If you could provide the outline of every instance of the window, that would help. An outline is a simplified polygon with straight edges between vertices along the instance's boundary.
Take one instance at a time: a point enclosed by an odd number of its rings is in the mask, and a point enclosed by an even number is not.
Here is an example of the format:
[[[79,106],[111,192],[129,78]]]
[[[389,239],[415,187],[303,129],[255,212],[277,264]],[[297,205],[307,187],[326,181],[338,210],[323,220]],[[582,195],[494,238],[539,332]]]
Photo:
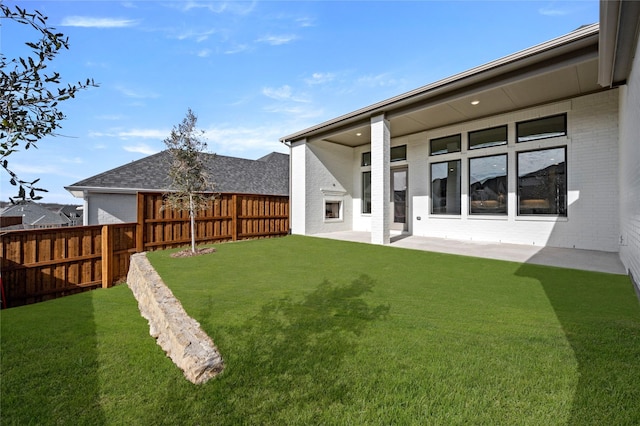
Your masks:
[[[371,152],[364,152],[363,154],[362,152],[361,166],[370,166],[371,164]]]
[[[461,134],[454,135],[440,138],[432,139],[430,141],[430,155],[437,155],[456,152],[461,152]]]
[[[470,205],[469,210],[471,214],[492,214],[507,215],[507,199],[508,195],[507,188],[507,154],[469,159],[469,195]]]
[[[469,134],[469,150],[503,145],[507,144],[507,125],[471,132]]]
[[[461,215],[461,160],[431,164],[431,214],[444,214]]]
[[[341,201],[325,201],[325,220],[336,219],[341,219]]]
[[[558,115],[517,123],[516,128],[517,142],[524,142],[567,135],[567,119],[566,114]]]
[[[518,153],[517,161],[518,177],[518,215],[550,215],[567,216],[567,210],[566,147],[524,152]]]
[[[392,147],[390,151],[390,161],[393,162],[406,160],[406,145],[404,145],[400,146]]]
[[[371,172],[367,171],[362,173],[362,213],[369,214],[371,213],[371,207],[372,209],[371,200]]]

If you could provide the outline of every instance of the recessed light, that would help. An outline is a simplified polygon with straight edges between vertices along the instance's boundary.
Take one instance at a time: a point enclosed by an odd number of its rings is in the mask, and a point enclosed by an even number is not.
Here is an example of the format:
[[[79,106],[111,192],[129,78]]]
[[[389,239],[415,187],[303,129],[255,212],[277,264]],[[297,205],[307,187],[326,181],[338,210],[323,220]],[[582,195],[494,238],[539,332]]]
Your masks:
[[[359,132],[355,134],[357,135],[355,136],[360,136],[363,134]]]
[[[474,105],[474,106],[479,104],[481,102],[478,100],[475,100],[471,101],[471,104]]]

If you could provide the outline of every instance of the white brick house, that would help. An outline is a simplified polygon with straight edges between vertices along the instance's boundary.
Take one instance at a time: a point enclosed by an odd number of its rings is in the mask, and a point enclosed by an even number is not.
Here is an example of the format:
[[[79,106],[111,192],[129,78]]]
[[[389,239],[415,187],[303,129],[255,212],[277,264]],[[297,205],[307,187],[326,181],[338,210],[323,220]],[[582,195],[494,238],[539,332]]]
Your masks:
[[[388,244],[393,230],[419,236],[512,243],[618,252],[624,265],[638,281],[640,265],[640,69],[638,45],[640,2],[601,2],[601,22],[506,57],[281,138],[291,149],[291,233],[307,235],[348,230],[371,232],[372,243]]]

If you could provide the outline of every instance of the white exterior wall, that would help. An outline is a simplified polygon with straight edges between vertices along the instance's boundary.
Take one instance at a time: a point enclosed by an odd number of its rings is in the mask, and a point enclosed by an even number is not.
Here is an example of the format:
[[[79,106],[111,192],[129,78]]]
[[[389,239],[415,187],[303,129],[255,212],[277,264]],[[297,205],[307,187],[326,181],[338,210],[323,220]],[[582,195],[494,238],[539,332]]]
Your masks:
[[[618,190],[617,179],[618,154],[617,143],[617,91],[613,90],[531,109],[497,116],[435,131],[424,132],[414,151],[423,159],[422,167],[411,167],[411,197],[413,204],[413,235],[470,240],[587,249],[617,252],[619,223],[617,217]],[[567,146],[568,214],[566,218],[517,216],[517,174],[516,163],[517,151]],[[480,216],[468,214],[468,158],[505,153],[508,157],[508,214],[504,216]],[[429,177],[430,163],[451,160],[461,158],[462,176],[462,214],[458,216],[430,215]],[[568,136],[515,144],[515,122],[567,112]],[[487,148],[467,152],[467,132],[504,124],[508,124],[509,146]],[[462,132],[462,153],[428,157],[428,139]]]
[[[620,257],[624,265],[633,275],[636,283],[640,283],[640,43],[638,43],[630,75],[626,86],[621,88],[620,105],[620,218]]]
[[[85,198],[85,209],[84,214],[88,221],[84,225],[110,224],[119,223],[129,223],[137,221],[137,194],[105,194],[89,193],[88,198]]]
[[[586,249],[619,252],[619,237],[618,202],[620,194],[618,183],[618,90],[611,90],[534,108],[392,139],[391,146],[407,144],[407,162],[409,173],[409,232],[418,236]],[[566,218],[517,216],[517,177],[516,160],[518,151],[567,146],[568,214]],[[480,216],[468,214],[468,158],[505,153],[508,155],[508,216]],[[462,214],[458,216],[430,215],[430,163],[461,159]],[[553,115],[567,112],[568,136],[515,144],[515,126],[517,122]],[[467,152],[467,132],[504,124],[508,125],[509,145]],[[360,166],[361,153],[371,151],[371,145],[355,148],[352,174],[355,188],[353,230],[371,231],[370,215],[361,214],[361,174],[370,168]],[[462,152],[429,157],[429,139],[462,133]],[[634,202],[635,233],[626,231],[636,240],[636,254],[640,243],[640,212],[637,190]],[[638,151],[640,145],[636,140],[634,160],[629,159],[629,166],[635,173],[628,186],[639,188]]]
[[[320,233],[343,231],[352,229],[353,213],[352,195],[353,191],[352,167],[354,152],[352,148],[342,146],[323,141],[315,141],[292,148],[292,198],[294,207],[292,211],[292,224],[296,223],[298,226],[292,228],[292,233],[309,235]],[[325,204],[328,200],[341,202],[341,218],[325,219]],[[295,215],[300,215],[301,203],[300,194],[303,186],[304,195],[304,230],[299,226],[300,221]],[[304,156],[304,161],[300,162],[300,156]],[[305,168],[300,167],[302,162]],[[296,182],[300,179],[303,183]]]

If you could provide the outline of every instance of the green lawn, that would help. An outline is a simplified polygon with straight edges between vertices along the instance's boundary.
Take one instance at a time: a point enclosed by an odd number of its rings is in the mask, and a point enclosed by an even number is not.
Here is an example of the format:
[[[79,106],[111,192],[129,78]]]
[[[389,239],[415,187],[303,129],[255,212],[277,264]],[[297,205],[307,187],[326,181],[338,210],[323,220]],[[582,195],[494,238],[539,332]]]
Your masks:
[[[640,305],[628,277],[295,236],[285,238],[222,244],[214,254],[192,258],[169,258],[169,252],[151,252],[150,260],[192,317],[196,318],[218,346],[227,366],[222,375],[199,387],[188,382],[148,335],[148,327],[126,285],[1,312],[1,424],[165,424],[170,425],[225,424],[480,425],[635,425],[640,424]]]

